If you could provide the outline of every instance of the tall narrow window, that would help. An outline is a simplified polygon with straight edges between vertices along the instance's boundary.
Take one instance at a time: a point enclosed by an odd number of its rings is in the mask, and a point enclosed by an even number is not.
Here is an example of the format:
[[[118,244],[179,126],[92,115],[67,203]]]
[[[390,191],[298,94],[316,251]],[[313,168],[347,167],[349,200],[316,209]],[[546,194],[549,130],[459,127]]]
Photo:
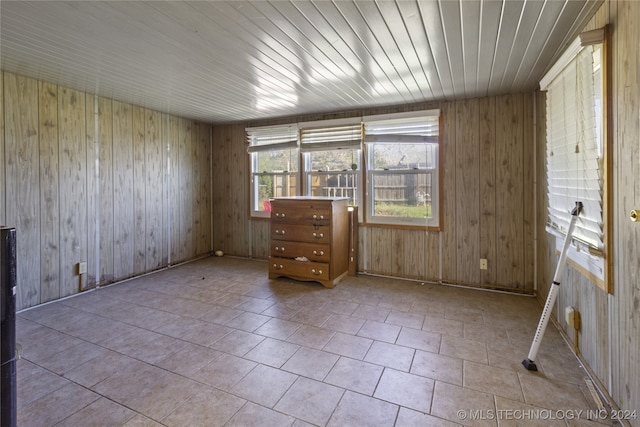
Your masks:
[[[595,42],[582,43],[579,37],[541,82],[541,89],[546,90],[547,140],[548,230],[562,239],[566,234],[570,220],[570,213],[578,200],[585,206],[577,221],[572,237],[573,244],[568,257],[604,288],[605,279],[606,219],[606,199],[605,195],[606,181],[606,133],[605,82],[603,77],[604,59],[604,30],[603,37]]]
[[[303,154],[304,168],[304,176],[303,180],[305,184],[304,194],[310,196],[333,197],[345,197],[349,199],[349,204],[353,206],[358,205],[361,198],[360,191],[360,176],[361,170],[360,163],[361,151],[362,127],[359,116],[356,120],[352,119],[306,123],[299,124],[301,137],[301,150]]]
[[[251,215],[258,217],[270,217],[270,199],[274,197],[298,196],[298,165],[299,161],[298,140],[298,129],[296,125],[247,128],[248,150],[251,160]]]
[[[439,163],[438,159],[439,137],[439,110],[433,110],[410,114],[403,113],[390,115],[365,117],[365,135],[367,166],[367,197],[366,220],[371,223],[392,224],[435,227],[439,227]]]

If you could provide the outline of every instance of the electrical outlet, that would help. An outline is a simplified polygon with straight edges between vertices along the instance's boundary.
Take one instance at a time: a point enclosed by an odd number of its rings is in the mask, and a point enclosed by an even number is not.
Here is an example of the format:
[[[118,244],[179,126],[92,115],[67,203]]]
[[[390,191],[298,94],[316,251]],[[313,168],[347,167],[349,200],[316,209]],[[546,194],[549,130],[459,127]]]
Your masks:
[[[480,259],[480,269],[483,270],[487,270],[488,268],[488,264],[487,259]]]
[[[87,271],[87,263],[85,262],[81,262],[77,264],[77,274],[80,275],[85,274]]]

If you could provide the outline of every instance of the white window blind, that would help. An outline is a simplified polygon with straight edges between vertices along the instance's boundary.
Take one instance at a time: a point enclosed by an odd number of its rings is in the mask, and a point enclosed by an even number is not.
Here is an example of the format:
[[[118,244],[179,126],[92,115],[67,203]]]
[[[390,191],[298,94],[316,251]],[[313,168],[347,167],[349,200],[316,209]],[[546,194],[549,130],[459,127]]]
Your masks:
[[[359,117],[355,122],[351,119],[331,121],[325,121],[308,124],[302,123],[299,125],[301,129],[301,148],[302,152],[333,150],[336,149],[359,149],[362,141],[362,126]]]
[[[587,246],[591,253],[601,254],[604,248],[603,202],[602,137],[601,120],[602,90],[599,59],[600,51],[599,46],[585,46],[577,49],[575,56],[551,80],[547,79],[542,89],[547,91],[547,173],[549,206],[548,211],[548,227],[566,235],[570,219],[570,212],[578,201],[583,202],[584,208],[578,219],[573,235],[573,239]]]
[[[289,125],[260,127],[246,129],[248,148],[249,153],[298,147],[297,146],[298,136],[298,127],[294,124]]]

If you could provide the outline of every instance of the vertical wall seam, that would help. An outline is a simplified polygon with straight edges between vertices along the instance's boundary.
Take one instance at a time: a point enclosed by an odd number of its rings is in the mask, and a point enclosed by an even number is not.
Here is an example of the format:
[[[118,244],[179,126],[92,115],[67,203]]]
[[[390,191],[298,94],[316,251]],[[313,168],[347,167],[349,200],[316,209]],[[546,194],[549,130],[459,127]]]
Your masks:
[[[95,283],[97,286],[100,282],[101,277],[100,270],[100,195],[100,161],[99,157],[100,153],[99,136],[99,101],[98,96],[96,93],[94,96],[94,160],[95,164],[94,181],[94,222],[95,230],[94,234],[95,240],[94,242],[95,246],[94,250],[95,262]]]
[[[172,258],[171,254],[172,250],[171,241],[172,222],[171,209],[171,182],[171,138],[170,115],[166,113],[166,151],[167,155],[165,181],[166,200],[167,236],[167,265],[170,266],[172,262]]]

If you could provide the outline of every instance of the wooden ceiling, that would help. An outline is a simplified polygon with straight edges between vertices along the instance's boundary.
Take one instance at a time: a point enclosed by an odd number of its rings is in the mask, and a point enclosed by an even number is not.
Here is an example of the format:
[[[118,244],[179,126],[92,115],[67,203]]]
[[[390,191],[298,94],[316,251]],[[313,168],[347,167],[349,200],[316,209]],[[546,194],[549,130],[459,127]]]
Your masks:
[[[483,0],[317,1],[1,1],[1,69],[192,119],[218,123],[438,100],[449,100],[534,90],[540,78],[598,8],[602,0]]]

